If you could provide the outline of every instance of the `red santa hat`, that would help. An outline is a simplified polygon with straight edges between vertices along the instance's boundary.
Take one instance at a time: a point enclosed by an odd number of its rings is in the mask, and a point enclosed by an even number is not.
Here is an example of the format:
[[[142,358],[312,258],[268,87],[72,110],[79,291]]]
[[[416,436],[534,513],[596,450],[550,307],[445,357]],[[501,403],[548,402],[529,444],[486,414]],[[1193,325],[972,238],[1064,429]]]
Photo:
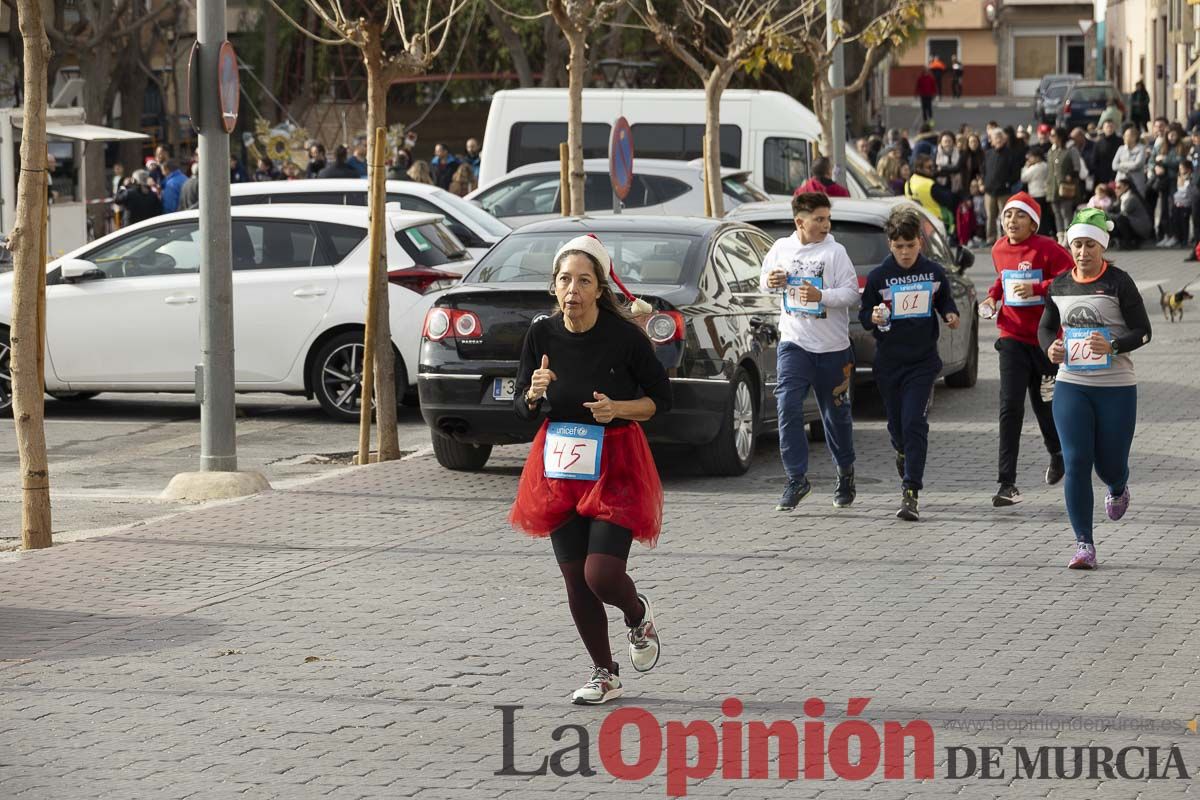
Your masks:
[[[622,283],[617,274],[610,254],[607,249],[594,234],[586,234],[574,238],[562,245],[557,252],[554,259],[555,264],[565,251],[576,250],[589,254],[602,268],[606,263],[608,277],[616,286],[629,303],[629,311],[634,316],[642,316],[650,314],[653,309],[647,302],[638,298]]]
[[[1003,209],[1002,212],[1012,208],[1022,211],[1030,216],[1036,226],[1040,226],[1040,219],[1041,209],[1039,203],[1035,200],[1026,192],[1018,192],[1010,197]]]

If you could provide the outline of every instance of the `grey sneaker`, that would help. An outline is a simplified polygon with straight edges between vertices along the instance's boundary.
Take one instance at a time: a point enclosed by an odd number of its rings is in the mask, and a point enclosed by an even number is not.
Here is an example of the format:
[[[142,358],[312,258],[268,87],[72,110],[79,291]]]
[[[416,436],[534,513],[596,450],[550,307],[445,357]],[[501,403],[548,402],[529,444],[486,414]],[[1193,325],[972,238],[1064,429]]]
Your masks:
[[[623,692],[622,685],[619,677],[611,672],[606,667],[595,666],[590,679],[584,686],[574,692],[572,696],[572,703],[580,705],[597,705],[622,696]]]
[[[807,478],[802,478],[798,480],[790,478],[776,506],[777,511],[791,512],[799,502],[803,500],[811,491],[811,485]]]
[[[1003,484],[992,498],[993,507],[1002,507],[1011,506],[1020,503],[1022,499],[1020,492],[1013,484]]]
[[[630,627],[628,635],[630,659],[635,670],[639,672],[647,672],[655,666],[659,658],[661,650],[659,637],[654,622],[651,606],[648,598],[639,593],[638,596],[645,609],[642,621],[637,625]]]

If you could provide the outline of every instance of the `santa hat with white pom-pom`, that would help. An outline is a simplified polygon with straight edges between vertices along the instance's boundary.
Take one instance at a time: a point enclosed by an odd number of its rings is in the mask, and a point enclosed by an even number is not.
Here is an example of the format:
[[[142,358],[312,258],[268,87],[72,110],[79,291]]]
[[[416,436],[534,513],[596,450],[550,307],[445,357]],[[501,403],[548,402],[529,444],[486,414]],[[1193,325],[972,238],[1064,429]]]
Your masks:
[[[1067,238],[1068,244],[1077,238],[1089,238],[1098,242],[1102,248],[1107,249],[1110,239],[1110,233],[1114,228],[1114,224],[1102,210],[1093,208],[1083,208],[1075,215],[1067,232]]]
[[[630,314],[635,317],[649,315],[653,310],[649,303],[636,297],[626,288],[617,275],[611,256],[606,248],[594,234],[587,234],[573,238],[562,245],[555,254],[554,263],[557,264],[562,254],[568,251],[582,251],[595,259],[596,263],[602,266],[607,265],[607,276],[628,301]]]

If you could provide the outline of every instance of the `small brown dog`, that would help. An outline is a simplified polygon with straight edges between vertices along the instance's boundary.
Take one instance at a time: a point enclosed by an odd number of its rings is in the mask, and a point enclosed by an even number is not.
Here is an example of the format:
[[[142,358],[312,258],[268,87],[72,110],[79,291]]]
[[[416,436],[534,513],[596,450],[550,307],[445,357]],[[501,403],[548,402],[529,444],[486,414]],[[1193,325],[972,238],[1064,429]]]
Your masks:
[[[1184,311],[1184,301],[1193,299],[1193,295],[1187,291],[1189,285],[1174,293],[1167,293],[1159,284],[1160,298],[1160,303],[1165,319],[1172,323],[1176,321],[1176,315],[1182,322]]]

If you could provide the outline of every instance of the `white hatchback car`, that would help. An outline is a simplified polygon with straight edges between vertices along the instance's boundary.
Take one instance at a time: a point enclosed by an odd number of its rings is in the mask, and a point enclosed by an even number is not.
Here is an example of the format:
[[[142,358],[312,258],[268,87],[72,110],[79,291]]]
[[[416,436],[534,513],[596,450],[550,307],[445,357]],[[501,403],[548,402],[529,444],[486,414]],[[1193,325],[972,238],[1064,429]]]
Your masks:
[[[495,243],[511,232],[511,227],[470,202],[436,186],[410,181],[388,180],[386,184],[386,200],[388,204],[398,203],[401,210],[442,215],[446,225],[466,246],[474,258],[480,257]],[[241,183],[231,185],[231,201],[233,206],[270,203],[302,203],[361,206],[367,206],[367,180],[346,178],[342,179],[301,179],[297,180]]]
[[[632,187],[622,206],[623,213],[645,215],[704,216],[703,180],[700,160],[635,159]],[[514,227],[558,217],[561,210],[559,194],[560,170],[558,162],[541,162],[517,168],[499,180],[467,195],[466,199],[478,204],[485,211]],[[613,193],[606,159],[585,159],[585,198],[586,214],[591,217],[613,214]],[[749,179],[749,171],[726,167],[721,170],[725,211],[744,203],[770,200],[769,196]]]
[[[235,389],[240,392],[283,392],[315,397],[329,416],[343,421],[358,421],[368,277],[367,209],[363,208],[276,204],[232,208],[233,302],[235,345]],[[47,264],[45,385],[48,395],[64,400],[85,400],[101,392],[193,392],[195,369],[200,360],[200,238],[197,210],[159,216],[109,234]],[[435,291],[455,283],[475,262],[437,215],[389,211],[386,235],[391,334],[397,354],[397,394],[416,384],[422,323]],[[12,414],[9,347],[12,273],[0,275],[0,413]]]

